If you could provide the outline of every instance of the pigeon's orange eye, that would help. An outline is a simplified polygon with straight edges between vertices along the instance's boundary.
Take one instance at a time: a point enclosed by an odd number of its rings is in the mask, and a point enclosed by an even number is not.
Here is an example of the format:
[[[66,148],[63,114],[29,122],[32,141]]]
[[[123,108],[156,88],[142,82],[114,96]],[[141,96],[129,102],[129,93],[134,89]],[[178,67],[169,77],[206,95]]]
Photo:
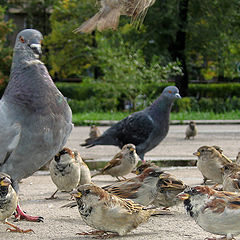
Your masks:
[[[172,93],[172,91],[170,90],[167,92]]]
[[[22,43],[26,42],[25,41],[23,37],[21,35],[19,38]]]

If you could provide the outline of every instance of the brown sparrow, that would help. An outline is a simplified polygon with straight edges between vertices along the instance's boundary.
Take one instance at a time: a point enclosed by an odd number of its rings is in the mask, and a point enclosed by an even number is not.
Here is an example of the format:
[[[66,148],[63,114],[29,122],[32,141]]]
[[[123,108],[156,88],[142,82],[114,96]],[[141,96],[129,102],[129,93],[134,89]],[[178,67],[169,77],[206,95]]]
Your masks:
[[[189,124],[186,129],[185,134],[186,135],[185,138],[187,140],[191,138],[191,136],[194,140],[194,138],[197,134],[197,130],[195,121],[190,121]]]
[[[92,142],[100,136],[101,136],[101,133],[99,129],[96,125],[92,125],[90,128],[89,138],[85,139],[85,143],[79,145],[84,146],[86,146],[90,144],[92,144]]]
[[[184,200],[184,205],[187,211],[190,215],[201,228],[210,233],[225,236],[217,239],[222,239],[231,240],[240,233],[240,193],[235,193],[223,191],[217,191],[206,186],[195,186],[197,187],[188,188],[177,196],[182,200]],[[218,238],[206,238],[204,239],[213,240]]]
[[[235,192],[239,192],[240,190],[240,165],[239,165],[235,163],[231,163],[224,165],[221,170],[222,170],[223,176],[223,189],[224,191]]]
[[[205,184],[207,179],[214,181],[216,183],[222,183],[223,179],[221,169],[224,165],[230,163],[228,162],[232,160],[227,160],[220,152],[213,147],[206,146],[202,146],[196,151],[198,152],[193,153],[193,155],[198,156],[197,167],[201,172],[203,176],[204,180],[203,183]]]
[[[146,14],[148,7],[154,4],[156,0],[101,0],[101,7],[99,11],[93,17],[86,21],[78,28],[73,31],[75,32],[90,33],[96,29],[99,31],[102,31],[107,29],[111,29],[116,30],[118,26],[119,22],[120,15],[124,15],[131,16],[133,22],[137,21],[141,24]]]
[[[167,173],[164,173],[160,175],[157,185],[157,194],[153,202],[152,203],[154,206],[159,207],[161,206],[165,208],[166,209],[170,207],[174,206],[180,203],[179,198],[176,197],[179,193],[183,191],[187,186],[180,180]]]
[[[127,144],[125,145],[124,145],[121,151],[115,155],[113,159],[102,169],[97,173],[92,176],[93,177],[94,177],[98,175],[110,175],[113,177],[117,177],[117,179],[120,180],[118,177],[120,176],[124,178],[125,179],[124,175],[131,173],[131,172],[136,166],[139,160],[139,158],[137,154],[136,155],[136,150],[135,145],[131,144]]]
[[[79,152],[75,150],[74,151],[74,155],[76,160],[79,162],[80,166],[80,172],[81,172],[80,176],[80,180],[78,185],[88,184],[91,183],[91,174],[89,169],[87,165],[83,160],[81,157]]]
[[[143,162],[138,166],[136,166],[138,167],[131,172],[134,173],[137,175],[141,174],[145,169],[150,167],[159,168],[157,165],[150,161],[145,161],[147,162]]]
[[[76,199],[77,204],[79,212],[84,222],[88,225],[98,230],[96,231],[77,233],[80,235],[97,235],[103,237],[111,237],[120,235],[121,236],[126,234],[132,230],[138,227],[138,225],[148,220],[151,215],[155,210],[151,209],[147,209],[140,205],[130,200],[122,199],[114,195],[107,192],[101,188],[93,184],[86,184],[79,187],[71,193]]]
[[[57,190],[65,191],[71,191],[78,186],[78,184],[80,180],[81,173],[80,169],[80,165],[78,161],[75,158],[74,152],[72,151],[68,148],[63,148],[54,158],[51,162],[49,166],[50,175],[53,182],[57,187],[57,189],[52,195],[51,197],[47,198],[48,199],[54,199],[55,194],[59,191]]]
[[[146,169],[145,169],[141,174],[135,177],[103,187],[103,189],[113,194],[122,198],[125,198],[133,200],[133,201],[142,205],[147,206],[151,204],[155,199],[157,195],[157,185],[159,178],[163,173],[164,172],[159,169],[161,168],[154,168],[150,167]]]
[[[7,218],[11,216],[17,208],[18,198],[17,194],[11,185],[12,183],[10,176],[4,173],[0,172],[0,221],[7,224],[13,228],[6,229],[12,232],[16,232],[25,233],[33,231],[32,229],[24,230],[21,229],[15,225],[7,221]]]
[[[159,167],[150,167],[145,169],[141,174],[135,177],[128,179],[124,181],[115,183],[111,185],[103,187],[103,189],[109,192],[122,198],[130,199],[139,204],[147,206],[149,205],[153,205],[157,207],[162,206],[166,208],[173,206],[180,202],[176,197],[176,195],[184,190],[186,186],[184,185],[182,181],[176,179],[168,173],[164,173]]]

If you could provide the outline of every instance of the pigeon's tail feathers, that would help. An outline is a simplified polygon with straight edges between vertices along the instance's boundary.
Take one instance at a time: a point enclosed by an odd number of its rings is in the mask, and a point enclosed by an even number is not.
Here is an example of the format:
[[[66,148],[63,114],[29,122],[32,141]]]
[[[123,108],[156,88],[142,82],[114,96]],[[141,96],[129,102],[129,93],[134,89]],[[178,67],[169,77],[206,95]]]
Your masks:
[[[91,18],[85,22],[78,28],[73,31],[75,33],[81,32],[82,33],[90,33],[96,29],[101,32],[102,31],[107,29],[111,29],[116,30],[118,26],[119,22],[120,13],[120,9],[116,8],[111,9],[109,8],[104,8],[97,13]]]
[[[95,145],[93,143],[96,138],[95,139],[91,138],[88,138],[85,140],[85,143],[80,144],[80,146],[91,147]]]

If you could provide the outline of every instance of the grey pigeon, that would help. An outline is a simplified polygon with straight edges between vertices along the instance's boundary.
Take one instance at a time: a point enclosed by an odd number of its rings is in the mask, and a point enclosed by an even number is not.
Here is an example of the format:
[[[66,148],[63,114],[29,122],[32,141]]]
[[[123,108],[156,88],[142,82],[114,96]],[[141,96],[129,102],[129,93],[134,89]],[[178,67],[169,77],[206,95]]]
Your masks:
[[[72,115],[71,110],[62,94],[56,87],[51,78],[46,67],[40,60],[42,35],[39,31],[32,29],[25,29],[17,35],[14,51],[9,83],[0,102],[0,171],[9,174],[12,178],[14,189],[18,192],[18,181],[31,175],[51,159],[63,148],[72,129]],[[16,214],[22,217],[26,217],[18,205]],[[27,220],[35,220],[28,217]]]
[[[156,99],[150,106],[145,109],[141,111],[136,112],[130,115],[117,123],[108,129],[99,137],[91,144],[86,147],[91,147],[97,145],[113,145],[117,146],[121,148],[126,144],[131,143],[136,146],[136,152],[143,161],[145,153],[149,151],[158,145],[166,136],[168,132],[169,128],[169,119],[171,108],[173,103],[176,98],[181,98],[178,88],[174,86],[167,86],[163,91],[159,98]]]

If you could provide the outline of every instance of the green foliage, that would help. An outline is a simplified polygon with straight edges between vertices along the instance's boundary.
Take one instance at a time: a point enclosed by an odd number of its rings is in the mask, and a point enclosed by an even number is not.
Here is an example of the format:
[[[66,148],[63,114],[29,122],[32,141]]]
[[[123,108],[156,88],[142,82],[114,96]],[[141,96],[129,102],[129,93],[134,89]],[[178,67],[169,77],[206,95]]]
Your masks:
[[[9,76],[11,63],[12,57],[12,49],[7,45],[6,41],[7,39],[7,35],[13,31],[14,24],[13,26],[12,21],[5,21],[4,19],[5,9],[4,7],[0,5],[0,60],[1,58],[0,65],[0,85],[5,85],[8,80]]]
[[[94,58],[93,54],[91,50],[94,46],[94,38],[92,35],[74,34],[73,31],[76,28],[92,13],[95,5],[95,0],[73,0],[69,1],[65,0],[59,0],[55,5],[52,13],[50,19],[52,31],[45,40],[46,45],[49,50],[48,58],[49,56],[49,64],[51,67],[50,74],[61,79],[68,77],[78,77],[87,76],[92,73],[92,69],[94,64]]]

